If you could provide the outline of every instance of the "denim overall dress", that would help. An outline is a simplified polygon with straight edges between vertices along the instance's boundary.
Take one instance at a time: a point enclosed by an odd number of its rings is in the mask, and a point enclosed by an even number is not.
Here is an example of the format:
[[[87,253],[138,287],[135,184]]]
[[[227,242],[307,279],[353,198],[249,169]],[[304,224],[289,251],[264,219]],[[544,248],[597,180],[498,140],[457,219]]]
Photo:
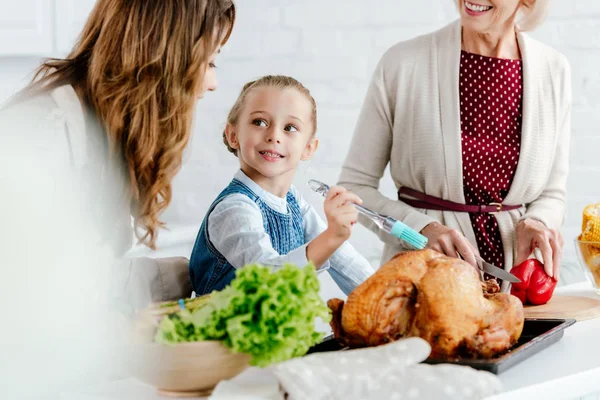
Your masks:
[[[262,214],[265,232],[270,236],[272,247],[281,255],[285,255],[304,244],[304,232],[302,214],[298,203],[294,195],[289,191],[286,196],[287,208],[287,214],[283,214],[270,208],[264,201],[247,186],[238,180],[234,178],[231,183],[222,191],[210,207],[204,219],[196,239],[190,260],[189,267],[190,278],[193,288],[197,295],[207,294],[214,290],[221,290],[235,278],[235,269],[227,260],[211,243],[208,231],[208,219],[210,214],[219,203],[227,196],[239,193],[245,195],[257,204]]]

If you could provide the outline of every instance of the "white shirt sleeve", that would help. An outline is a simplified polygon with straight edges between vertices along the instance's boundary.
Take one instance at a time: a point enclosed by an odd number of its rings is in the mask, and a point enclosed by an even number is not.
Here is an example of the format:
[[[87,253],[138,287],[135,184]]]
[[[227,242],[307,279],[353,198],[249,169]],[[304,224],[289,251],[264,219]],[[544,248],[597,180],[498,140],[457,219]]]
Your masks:
[[[371,264],[349,243],[345,242],[330,258],[327,262],[331,276],[346,295],[375,272]],[[305,242],[309,243],[327,228],[325,221],[320,217],[312,205],[305,201],[297,191],[294,191],[302,212],[305,234]]]
[[[254,201],[242,194],[233,194],[220,201],[209,215],[207,228],[211,244],[236,268],[240,268],[247,264],[258,263],[275,267],[280,267],[287,263],[292,263],[299,267],[303,267],[308,264],[306,253],[306,243],[285,255],[280,255],[272,246],[270,236],[265,232],[261,211]]]

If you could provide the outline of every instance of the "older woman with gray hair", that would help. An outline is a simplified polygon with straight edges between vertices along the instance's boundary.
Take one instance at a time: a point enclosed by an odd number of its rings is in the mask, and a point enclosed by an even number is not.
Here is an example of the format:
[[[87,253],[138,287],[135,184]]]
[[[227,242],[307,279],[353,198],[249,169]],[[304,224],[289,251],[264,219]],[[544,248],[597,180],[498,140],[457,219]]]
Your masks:
[[[565,190],[568,168],[571,104],[570,67],[565,57],[549,47],[529,37],[525,32],[539,26],[547,12],[550,0],[454,0],[457,4],[461,19],[435,32],[396,44],[385,53],[375,71],[358,121],[353,141],[340,178],[340,184],[353,191],[363,199],[365,206],[399,219],[427,237],[429,247],[454,257],[461,256],[475,266],[475,254],[507,270],[530,257],[539,248],[548,275],[558,278],[563,241],[560,231],[565,216]],[[398,241],[386,235],[375,226],[361,220],[386,242],[383,261],[407,249]],[[398,191],[398,199],[390,199],[377,190],[387,164]]]

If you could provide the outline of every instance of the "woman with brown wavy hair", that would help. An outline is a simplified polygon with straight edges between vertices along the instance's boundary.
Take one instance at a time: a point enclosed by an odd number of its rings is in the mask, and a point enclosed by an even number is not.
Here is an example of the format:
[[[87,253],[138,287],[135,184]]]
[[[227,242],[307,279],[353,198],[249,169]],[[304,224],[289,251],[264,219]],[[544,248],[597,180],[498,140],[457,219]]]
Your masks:
[[[87,378],[97,377],[105,362],[105,375],[114,374],[116,356],[109,351],[107,340],[122,336],[106,303],[108,299],[126,313],[144,305],[164,282],[147,276],[157,272],[137,267],[123,258],[135,234],[141,243],[154,249],[160,227],[160,214],[171,201],[171,182],[181,165],[183,152],[190,138],[194,107],[196,100],[217,87],[214,66],[215,57],[230,35],[235,19],[235,7],[231,0],[98,0],[72,52],[63,59],[48,59],[38,68],[32,83],[0,110],[0,185],[3,199],[0,214],[1,291],[5,299],[20,299],[20,306],[0,309],[7,326],[19,326],[25,318],[23,311],[35,309],[35,331],[14,330],[0,334],[0,342],[11,348],[2,354],[11,370],[0,369],[11,385],[3,391],[11,398],[51,396],[47,390],[58,390],[62,384],[84,383]],[[31,376],[35,376],[36,385],[31,385]]]
[[[47,59],[36,72],[32,83],[0,113],[0,119],[9,119],[12,127],[25,128],[53,152],[60,161],[67,161],[76,168],[85,169],[96,193],[93,199],[121,217],[110,216],[123,227],[117,236],[112,222],[109,237],[122,250],[127,249],[131,236],[129,215],[133,216],[136,235],[140,242],[154,249],[159,228],[164,227],[158,216],[168,205],[172,197],[171,181],[180,168],[183,152],[189,140],[195,101],[207,92],[217,89],[214,60],[220,48],[229,38],[235,19],[235,7],[231,0],[189,0],[169,1],[119,0],[98,0],[74,48],[65,59]],[[109,186],[110,199],[97,198],[98,183]],[[107,221],[104,209],[99,218],[104,225]],[[105,179],[107,168],[115,179]],[[114,190],[121,184],[123,191]]]
[[[181,0],[159,1],[131,0],[98,0],[73,49],[65,59],[47,59],[37,70],[31,84],[10,100],[0,113],[0,178],[11,178],[1,186],[8,188],[7,196],[14,187],[16,203],[25,217],[15,223],[26,233],[19,244],[7,245],[13,249],[33,245],[41,261],[30,265],[62,268],[63,262],[50,262],[39,246],[49,249],[64,248],[63,254],[72,254],[76,248],[83,248],[84,235],[91,248],[80,262],[93,271],[92,263],[100,264],[100,257],[111,258],[101,264],[119,265],[111,273],[115,282],[120,282],[116,296],[131,309],[169,296],[161,272],[162,264],[147,267],[139,262],[114,262],[131,249],[134,234],[139,243],[155,249],[159,229],[163,227],[160,216],[172,199],[172,180],[182,165],[182,155],[189,141],[195,103],[207,92],[217,89],[215,59],[222,45],[228,40],[234,25],[236,10],[232,0]],[[25,219],[51,204],[52,199],[65,211],[59,222],[53,222],[60,213],[56,208],[50,209],[26,228]],[[67,229],[66,219],[80,221],[79,228]],[[20,253],[15,250],[15,259],[23,271],[25,265]],[[50,235],[43,236],[38,228],[53,225]],[[51,191],[33,181],[54,182]],[[166,266],[172,276],[186,267],[172,268],[172,263]],[[7,218],[16,218],[17,212],[6,207]],[[20,237],[1,229],[11,241]],[[182,285],[179,279],[170,276],[176,289]],[[32,200],[35,206],[24,209],[27,200]],[[15,188],[23,183],[24,189]]]

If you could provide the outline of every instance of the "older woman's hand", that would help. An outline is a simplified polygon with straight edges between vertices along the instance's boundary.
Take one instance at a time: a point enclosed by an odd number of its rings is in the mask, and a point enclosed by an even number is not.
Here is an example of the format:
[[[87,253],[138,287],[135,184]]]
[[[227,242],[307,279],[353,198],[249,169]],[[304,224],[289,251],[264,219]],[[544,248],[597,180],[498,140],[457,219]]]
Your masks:
[[[465,261],[477,268],[478,266],[475,258],[476,250],[464,236],[463,234],[458,231],[436,222],[432,222],[422,229],[420,233],[428,238],[428,242],[427,247],[437,251],[450,257],[458,258],[460,254]]]
[[[527,259],[536,248],[539,248],[542,254],[545,272],[548,276],[558,278],[564,241],[560,232],[549,228],[541,222],[530,218],[526,218],[518,223],[516,229],[517,251],[515,265],[518,265]]]

